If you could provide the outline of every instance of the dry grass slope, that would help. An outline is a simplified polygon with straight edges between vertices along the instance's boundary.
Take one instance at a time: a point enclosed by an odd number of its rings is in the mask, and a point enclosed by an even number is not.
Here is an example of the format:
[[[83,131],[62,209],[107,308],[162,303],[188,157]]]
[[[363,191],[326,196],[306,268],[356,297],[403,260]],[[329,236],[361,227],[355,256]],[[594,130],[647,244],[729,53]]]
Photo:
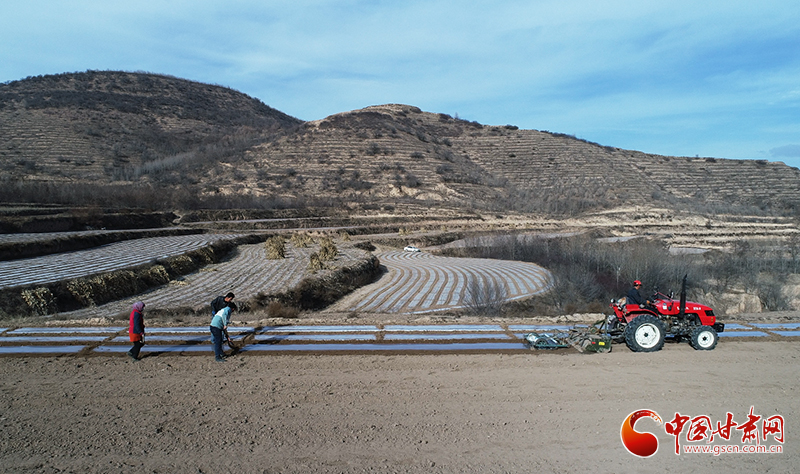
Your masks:
[[[150,73],[90,72],[31,78],[0,85],[0,182],[0,201],[26,200],[79,204],[103,198],[115,205],[170,208],[261,208],[321,206],[392,210],[414,206],[577,215],[585,211],[645,203],[709,213],[736,212],[796,213],[800,197],[800,170],[778,163],[707,158],[667,157],[603,146],[562,134],[503,126],[488,126],[397,104],[374,106],[304,123],[230,89]]]

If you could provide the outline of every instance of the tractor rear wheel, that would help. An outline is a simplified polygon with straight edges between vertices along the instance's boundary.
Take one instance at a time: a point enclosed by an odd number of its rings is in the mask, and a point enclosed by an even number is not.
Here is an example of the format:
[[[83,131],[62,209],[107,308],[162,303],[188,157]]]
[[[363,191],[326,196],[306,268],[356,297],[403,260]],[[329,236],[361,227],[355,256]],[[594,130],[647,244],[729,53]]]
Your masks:
[[[718,342],[719,337],[715,329],[710,326],[698,326],[691,331],[690,336],[690,345],[697,350],[713,350]]]
[[[645,314],[635,318],[628,323],[625,329],[624,334],[626,343],[631,350],[635,352],[654,352],[660,350],[664,345],[666,329],[664,323],[657,318],[649,314]]]

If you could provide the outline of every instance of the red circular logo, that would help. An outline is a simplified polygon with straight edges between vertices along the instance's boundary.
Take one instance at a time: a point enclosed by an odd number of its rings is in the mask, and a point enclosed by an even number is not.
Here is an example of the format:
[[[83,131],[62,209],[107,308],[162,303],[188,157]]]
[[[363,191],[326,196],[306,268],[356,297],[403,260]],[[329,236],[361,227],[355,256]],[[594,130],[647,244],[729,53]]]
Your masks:
[[[635,430],[635,424],[640,418],[647,417],[651,418],[660,425],[664,422],[655,411],[645,409],[636,411],[630,414],[622,424],[620,435],[623,444],[628,451],[637,456],[645,458],[649,457],[656,453],[658,449],[658,440],[656,436],[648,432],[639,432]]]

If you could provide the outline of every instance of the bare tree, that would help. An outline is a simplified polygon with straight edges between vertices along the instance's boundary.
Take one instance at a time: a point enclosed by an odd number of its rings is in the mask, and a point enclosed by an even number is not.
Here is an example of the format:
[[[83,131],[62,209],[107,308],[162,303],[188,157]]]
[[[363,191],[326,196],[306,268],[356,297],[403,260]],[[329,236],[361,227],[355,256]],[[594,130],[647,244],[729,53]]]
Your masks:
[[[498,313],[503,305],[508,300],[508,290],[506,285],[498,283],[492,280],[488,280],[473,277],[468,280],[466,288],[465,301],[465,305],[472,313],[485,315],[486,314]]]

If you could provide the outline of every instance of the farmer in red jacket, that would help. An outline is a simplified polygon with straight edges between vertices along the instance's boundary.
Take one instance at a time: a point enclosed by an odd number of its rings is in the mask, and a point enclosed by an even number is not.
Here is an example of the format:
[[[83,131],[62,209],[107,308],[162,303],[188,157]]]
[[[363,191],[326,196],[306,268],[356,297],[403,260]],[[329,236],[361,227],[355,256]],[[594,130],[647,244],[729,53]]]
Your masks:
[[[129,331],[130,341],[133,342],[133,347],[126,354],[134,360],[139,360],[139,353],[144,343],[145,328],[143,316],[143,312],[145,304],[140,301],[133,304],[130,316]]]

